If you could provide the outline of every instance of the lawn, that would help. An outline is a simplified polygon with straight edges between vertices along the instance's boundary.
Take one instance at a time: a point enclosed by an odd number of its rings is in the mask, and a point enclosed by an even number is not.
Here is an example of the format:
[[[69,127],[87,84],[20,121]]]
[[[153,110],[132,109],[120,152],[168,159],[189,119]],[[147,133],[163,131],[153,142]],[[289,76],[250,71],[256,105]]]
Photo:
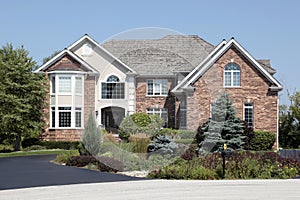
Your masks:
[[[0,153],[0,158],[8,157],[23,156],[40,155],[58,154],[68,151],[73,151],[71,150],[65,150],[59,149],[56,149],[52,150],[41,150],[25,151],[21,151],[6,153]]]

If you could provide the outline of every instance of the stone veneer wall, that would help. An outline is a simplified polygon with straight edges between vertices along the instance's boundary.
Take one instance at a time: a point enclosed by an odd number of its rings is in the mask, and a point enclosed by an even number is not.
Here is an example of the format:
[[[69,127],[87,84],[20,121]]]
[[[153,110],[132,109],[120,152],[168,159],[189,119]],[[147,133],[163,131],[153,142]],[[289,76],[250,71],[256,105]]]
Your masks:
[[[168,96],[147,96],[147,79],[145,78],[137,78],[136,81],[136,112],[147,112],[147,108],[167,108],[168,110],[168,127],[173,128],[175,128],[175,112],[178,108],[178,106],[176,103],[176,98],[172,93],[171,95],[170,91]],[[168,78],[168,82],[169,92],[173,87],[174,89],[175,79]]]
[[[45,116],[46,130],[42,133],[41,138],[42,140],[61,141],[79,141],[83,132],[83,129],[49,129],[50,124],[49,121],[49,105],[48,108],[44,108]],[[91,110],[94,115],[95,107],[95,77],[93,76],[85,75],[84,86],[84,123],[83,128],[86,123],[88,118],[89,112],[90,114]],[[50,95],[49,93],[48,96]]]
[[[188,96],[188,129],[196,130],[199,125],[205,122],[210,116],[210,106],[211,102],[215,101],[224,90],[229,94],[232,102],[236,109],[237,116],[243,120],[243,109],[244,103],[249,101],[254,104],[254,130],[268,130],[277,133],[277,116],[278,92],[273,92],[269,91],[270,84],[265,77],[262,76],[260,72],[239,53],[235,48],[231,48],[218,60],[215,63],[207,72],[194,83],[195,90],[193,94]],[[223,79],[224,67],[232,61],[236,63],[241,67],[241,87],[237,88],[223,88]]]

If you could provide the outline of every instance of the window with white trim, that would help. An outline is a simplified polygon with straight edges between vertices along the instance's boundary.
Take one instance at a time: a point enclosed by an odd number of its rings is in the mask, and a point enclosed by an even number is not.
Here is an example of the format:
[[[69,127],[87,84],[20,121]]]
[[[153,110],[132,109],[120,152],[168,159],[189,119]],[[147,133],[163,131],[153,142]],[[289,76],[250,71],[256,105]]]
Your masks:
[[[156,96],[166,96],[168,93],[168,80],[166,79],[150,79],[152,80],[147,80],[147,95]]]
[[[59,76],[59,93],[71,93],[72,91],[72,83],[71,76]]]
[[[237,64],[232,62],[232,63],[227,64],[224,69],[224,86],[227,87],[239,87],[240,85],[240,68]]]
[[[254,110],[253,103],[245,103],[244,106],[244,120],[248,125],[249,127],[253,127],[254,121]]]
[[[156,114],[160,116],[164,121],[165,122],[164,127],[167,127],[168,123],[168,109],[164,108],[147,108],[147,114]]]
[[[82,94],[83,90],[82,92],[83,88],[83,82],[82,77],[76,76],[75,79],[75,93],[78,94]]]
[[[102,85],[101,89],[102,89],[101,93],[102,99],[124,99],[125,97],[125,83],[121,82],[117,76],[111,75],[112,76],[108,77],[107,81],[102,83]]]

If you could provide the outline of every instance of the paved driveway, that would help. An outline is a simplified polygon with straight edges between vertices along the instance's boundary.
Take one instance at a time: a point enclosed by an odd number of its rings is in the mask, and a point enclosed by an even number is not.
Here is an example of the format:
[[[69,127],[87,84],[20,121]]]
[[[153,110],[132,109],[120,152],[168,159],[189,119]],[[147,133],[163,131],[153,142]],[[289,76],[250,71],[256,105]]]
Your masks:
[[[30,156],[20,157],[4,158],[0,158],[0,190],[7,189],[27,188],[30,187],[45,186],[62,185],[84,183],[89,183],[112,182],[119,181],[142,180],[139,178],[137,178],[114,174],[103,172],[94,171],[72,167],[57,165],[48,161],[55,159],[55,155],[43,155],[41,156]]]

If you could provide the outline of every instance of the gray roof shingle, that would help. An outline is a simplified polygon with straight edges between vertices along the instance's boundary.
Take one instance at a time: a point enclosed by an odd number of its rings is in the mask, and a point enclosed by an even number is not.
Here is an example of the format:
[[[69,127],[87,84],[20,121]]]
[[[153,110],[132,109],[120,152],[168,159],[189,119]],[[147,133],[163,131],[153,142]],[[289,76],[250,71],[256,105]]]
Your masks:
[[[157,74],[172,75],[176,71],[192,71],[214,48],[214,46],[195,35],[191,35],[187,36],[183,35],[169,35],[160,39],[146,40],[111,40],[101,45],[119,59],[126,64],[142,75],[153,75]]]

